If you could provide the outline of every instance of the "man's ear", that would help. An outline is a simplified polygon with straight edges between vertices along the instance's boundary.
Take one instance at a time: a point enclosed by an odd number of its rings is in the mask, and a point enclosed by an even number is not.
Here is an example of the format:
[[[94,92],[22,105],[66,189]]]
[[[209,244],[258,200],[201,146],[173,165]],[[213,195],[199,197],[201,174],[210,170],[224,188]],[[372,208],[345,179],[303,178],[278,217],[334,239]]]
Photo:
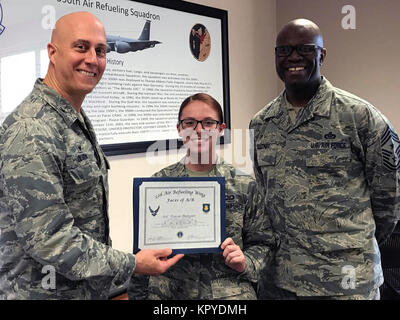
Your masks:
[[[326,48],[322,48],[324,49],[321,49],[321,52],[319,62],[320,66],[322,65],[325,59],[327,52]]]
[[[57,50],[56,46],[52,43],[48,43],[47,48],[49,60],[50,60],[52,64],[55,64],[55,55]]]

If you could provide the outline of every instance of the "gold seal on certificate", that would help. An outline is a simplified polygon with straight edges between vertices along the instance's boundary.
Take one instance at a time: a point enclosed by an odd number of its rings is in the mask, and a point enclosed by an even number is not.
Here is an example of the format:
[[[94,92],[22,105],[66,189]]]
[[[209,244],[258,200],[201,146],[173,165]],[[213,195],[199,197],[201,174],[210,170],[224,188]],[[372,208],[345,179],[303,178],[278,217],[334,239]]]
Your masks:
[[[174,253],[202,253],[217,252],[221,250],[219,246],[225,238],[225,179],[221,177],[193,178],[186,177],[184,178],[137,178],[133,179],[134,223],[134,252],[143,249],[173,248]]]

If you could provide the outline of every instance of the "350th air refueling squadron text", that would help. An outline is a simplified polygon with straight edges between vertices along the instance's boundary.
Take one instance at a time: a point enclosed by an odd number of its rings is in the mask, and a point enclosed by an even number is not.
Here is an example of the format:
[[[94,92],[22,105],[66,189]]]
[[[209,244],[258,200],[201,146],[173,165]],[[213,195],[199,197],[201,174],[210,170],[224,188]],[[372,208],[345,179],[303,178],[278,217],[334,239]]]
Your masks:
[[[161,316],[156,319],[162,319],[164,315],[166,319],[170,316],[174,316],[174,319],[183,318],[187,318],[189,319],[193,316],[197,316],[197,318],[204,316],[224,316],[247,315],[247,305],[243,304],[195,304],[188,306],[173,306],[169,304],[161,304],[153,307],[153,316]]]

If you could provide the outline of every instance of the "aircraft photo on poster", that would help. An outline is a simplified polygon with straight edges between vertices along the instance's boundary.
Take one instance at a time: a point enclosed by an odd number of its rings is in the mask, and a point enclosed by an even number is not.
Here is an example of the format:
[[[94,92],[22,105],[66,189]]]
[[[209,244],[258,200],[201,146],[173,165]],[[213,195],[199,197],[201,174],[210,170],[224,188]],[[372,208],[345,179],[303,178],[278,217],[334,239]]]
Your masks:
[[[143,50],[149,48],[153,48],[157,44],[162,43],[158,41],[150,41],[150,32],[151,20],[147,20],[140,35],[137,39],[133,39],[117,36],[111,35],[107,35],[106,39],[107,41],[107,52],[114,51],[122,54],[130,52],[134,52],[139,50]]]

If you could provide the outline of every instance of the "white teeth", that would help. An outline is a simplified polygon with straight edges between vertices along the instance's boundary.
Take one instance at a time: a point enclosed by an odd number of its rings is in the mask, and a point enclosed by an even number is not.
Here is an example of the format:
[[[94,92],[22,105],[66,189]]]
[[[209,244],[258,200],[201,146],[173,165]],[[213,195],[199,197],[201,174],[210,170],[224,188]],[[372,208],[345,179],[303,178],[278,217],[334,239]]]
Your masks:
[[[93,77],[95,76],[95,73],[83,71],[84,70],[79,70],[79,72],[83,74],[88,76]]]
[[[287,70],[292,71],[299,71],[304,70],[304,67],[296,67],[294,68],[290,68]]]

